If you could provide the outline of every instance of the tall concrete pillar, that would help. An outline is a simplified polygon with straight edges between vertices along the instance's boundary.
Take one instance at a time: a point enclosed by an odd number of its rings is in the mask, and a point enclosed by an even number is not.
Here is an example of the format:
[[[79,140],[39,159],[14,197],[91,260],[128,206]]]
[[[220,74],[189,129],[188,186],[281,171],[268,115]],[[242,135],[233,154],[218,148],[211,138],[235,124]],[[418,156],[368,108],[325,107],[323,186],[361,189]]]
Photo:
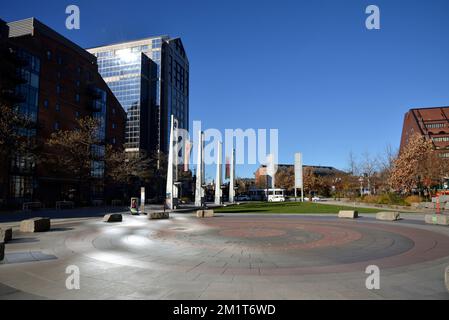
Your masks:
[[[222,142],[218,141],[217,156],[217,166],[216,170],[215,191],[215,204],[217,205],[221,205],[222,189],[221,191],[222,179]]]
[[[230,175],[229,194],[229,201],[230,203],[234,203],[235,192],[234,188],[235,184],[235,149],[232,150],[232,155],[230,161]]]
[[[267,157],[267,174],[269,178],[269,187],[275,189],[276,187],[276,183],[275,179],[277,170],[278,170],[278,166],[276,162],[275,155],[273,154],[269,154]]]
[[[175,122],[173,114],[171,117],[170,133],[169,148],[168,163],[167,170],[166,193],[166,204],[169,209],[172,210],[174,209],[174,202],[177,195],[175,194],[177,190],[175,190],[176,186],[174,186],[174,153],[176,141],[174,137],[175,129],[174,131]]]
[[[203,205],[204,191],[203,187],[204,179],[204,133],[200,131],[199,135],[198,148],[197,169],[196,176],[195,199],[195,206],[199,207]]]

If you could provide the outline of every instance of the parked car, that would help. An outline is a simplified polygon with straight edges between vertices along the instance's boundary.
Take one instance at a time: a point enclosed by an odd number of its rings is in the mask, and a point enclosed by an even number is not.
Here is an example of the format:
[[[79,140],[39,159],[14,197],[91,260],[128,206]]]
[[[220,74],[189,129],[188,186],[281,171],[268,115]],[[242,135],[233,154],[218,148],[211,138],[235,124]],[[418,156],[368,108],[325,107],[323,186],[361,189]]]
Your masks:
[[[317,202],[321,201],[321,198],[317,196],[313,196],[315,197],[312,197],[312,202]],[[310,198],[309,197],[305,197],[304,200],[306,202],[310,201]]]
[[[282,195],[269,195],[268,197],[268,201],[271,202],[285,202],[285,197]]]
[[[249,201],[252,199],[247,195],[239,195],[237,196],[236,196],[235,200],[238,201]]]

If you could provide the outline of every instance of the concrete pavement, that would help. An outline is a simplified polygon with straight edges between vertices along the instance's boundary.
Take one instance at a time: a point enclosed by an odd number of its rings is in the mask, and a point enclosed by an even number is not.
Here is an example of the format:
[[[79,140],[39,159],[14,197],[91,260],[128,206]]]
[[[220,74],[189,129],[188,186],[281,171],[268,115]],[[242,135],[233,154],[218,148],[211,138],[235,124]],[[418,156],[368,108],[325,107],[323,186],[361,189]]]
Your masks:
[[[449,299],[444,282],[444,268],[449,265],[449,227],[424,225],[417,215],[404,216],[404,220],[396,222],[379,222],[371,215],[366,214],[360,219],[352,221],[340,221],[333,215],[250,215],[228,214],[210,219],[196,219],[192,215],[174,214],[170,220],[150,221],[144,216],[136,217],[125,215],[122,224],[104,224],[100,218],[77,220],[64,220],[54,225],[51,232],[35,234],[22,234],[14,230],[14,240],[6,245],[6,260],[0,266],[0,299],[256,299]],[[368,290],[364,284],[368,276],[365,272],[366,266],[375,264],[380,267],[380,290]],[[66,268],[71,265],[77,266],[80,271],[80,290],[68,290]]]

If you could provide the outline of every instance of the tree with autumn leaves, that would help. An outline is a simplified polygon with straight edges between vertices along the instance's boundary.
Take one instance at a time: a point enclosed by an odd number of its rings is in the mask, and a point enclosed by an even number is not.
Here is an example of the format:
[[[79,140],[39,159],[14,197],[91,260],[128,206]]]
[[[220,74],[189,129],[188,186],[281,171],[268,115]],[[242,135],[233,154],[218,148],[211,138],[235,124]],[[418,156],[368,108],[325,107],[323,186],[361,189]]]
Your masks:
[[[447,162],[440,158],[434,149],[431,141],[416,133],[410,136],[407,144],[393,163],[393,167],[390,173],[389,179],[389,183],[392,189],[405,194],[410,194],[413,189],[418,189],[421,193],[422,187],[429,191],[432,186],[440,183],[441,179],[447,175],[448,171],[448,166]]]

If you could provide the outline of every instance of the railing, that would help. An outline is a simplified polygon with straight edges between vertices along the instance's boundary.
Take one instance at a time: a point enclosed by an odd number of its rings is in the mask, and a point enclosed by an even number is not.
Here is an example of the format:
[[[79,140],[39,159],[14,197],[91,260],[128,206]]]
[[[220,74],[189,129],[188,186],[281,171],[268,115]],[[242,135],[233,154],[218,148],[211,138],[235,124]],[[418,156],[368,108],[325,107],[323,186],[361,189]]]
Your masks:
[[[114,207],[118,207],[123,206],[123,201],[121,200],[112,200],[111,202],[111,206]]]
[[[98,207],[102,206],[103,204],[103,200],[93,200],[92,202],[93,206]]]
[[[56,204],[56,210],[61,210],[65,208],[68,208],[73,209],[75,205],[73,201],[57,201]]]
[[[24,204],[23,202],[23,207],[22,207],[24,211],[35,210],[41,209],[42,207],[42,206],[41,202],[25,202]]]

